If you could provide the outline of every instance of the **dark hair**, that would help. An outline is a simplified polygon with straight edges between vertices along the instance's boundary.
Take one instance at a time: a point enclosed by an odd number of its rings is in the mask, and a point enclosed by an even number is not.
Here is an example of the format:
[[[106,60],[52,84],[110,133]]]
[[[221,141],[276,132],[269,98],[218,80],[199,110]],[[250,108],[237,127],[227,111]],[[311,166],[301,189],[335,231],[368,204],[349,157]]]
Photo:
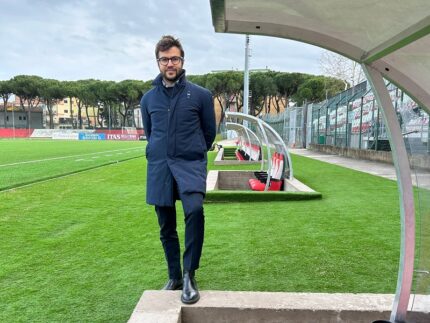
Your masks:
[[[179,39],[175,39],[173,36],[169,35],[163,35],[157,44],[155,48],[155,55],[158,60],[158,53],[161,51],[166,51],[173,47],[177,47],[180,51],[181,53],[181,57],[184,57],[184,51],[180,42]]]

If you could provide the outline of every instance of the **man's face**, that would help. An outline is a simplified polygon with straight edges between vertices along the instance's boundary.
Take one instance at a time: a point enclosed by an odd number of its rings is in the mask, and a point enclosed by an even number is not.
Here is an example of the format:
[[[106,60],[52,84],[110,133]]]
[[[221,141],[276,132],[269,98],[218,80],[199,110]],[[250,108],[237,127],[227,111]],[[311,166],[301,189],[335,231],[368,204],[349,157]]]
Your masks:
[[[181,57],[181,53],[179,48],[175,47],[171,47],[171,48],[165,51],[159,51],[158,56],[158,65],[159,69],[163,76],[165,80],[174,82],[177,78],[182,69],[183,65],[183,60],[178,60],[180,61],[176,64],[170,60],[168,60],[167,65],[163,65],[160,61],[160,59],[165,58]]]

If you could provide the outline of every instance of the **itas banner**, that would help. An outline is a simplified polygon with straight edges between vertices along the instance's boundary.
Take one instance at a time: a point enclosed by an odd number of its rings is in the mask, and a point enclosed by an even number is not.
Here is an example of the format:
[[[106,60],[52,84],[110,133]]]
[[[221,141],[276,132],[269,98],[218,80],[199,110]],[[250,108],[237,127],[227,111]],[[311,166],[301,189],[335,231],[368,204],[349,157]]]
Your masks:
[[[107,140],[113,140],[128,141],[137,140],[139,139],[139,135],[135,134],[106,134],[107,138]]]
[[[79,140],[106,140],[106,135],[103,133],[79,133]]]

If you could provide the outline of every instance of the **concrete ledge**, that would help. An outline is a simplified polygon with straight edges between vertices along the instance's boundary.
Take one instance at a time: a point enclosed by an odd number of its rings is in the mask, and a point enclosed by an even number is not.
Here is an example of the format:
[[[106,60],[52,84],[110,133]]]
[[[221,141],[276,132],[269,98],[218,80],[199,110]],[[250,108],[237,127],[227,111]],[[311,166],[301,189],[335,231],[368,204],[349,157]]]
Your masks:
[[[128,323],[195,323],[200,322],[211,323],[244,322],[362,322],[368,323],[376,320],[389,319],[394,295],[384,294],[353,294],[297,293],[261,292],[202,291],[200,301],[196,304],[187,306],[180,302],[180,291],[145,291],[130,318]],[[430,322],[430,295],[416,295],[414,302],[414,309],[407,314],[408,323]]]
[[[315,191],[303,183],[296,179],[284,179],[284,189],[281,191],[252,191],[249,186],[248,179],[255,178],[254,171],[240,170],[210,170],[207,176],[206,195],[206,202],[246,202],[250,201],[257,202],[278,201],[305,200],[321,198],[321,193]]]
[[[210,170],[207,175],[207,191],[222,190],[230,190],[247,191],[251,191],[248,181],[250,179],[256,179],[255,175],[253,170]],[[306,185],[295,178],[291,179],[284,179],[284,188],[283,192],[304,192],[315,193],[315,191]]]
[[[234,190],[251,191],[248,181],[251,178],[256,178],[254,175],[254,171],[244,170],[218,170],[217,173],[218,180],[217,181],[217,190]],[[209,175],[212,171],[209,171]]]
[[[216,163],[222,161],[223,159],[224,152],[224,148],[220,148],[218,151],[217,155],[214,160],[214,164],[216,165]]]
[[[294,178],[292,179],[285,179],[285,190],[288,191],[311,192],[315,192],[315,191],[303,183],[298,180]]]
[[[218,171],[214,170],[212,170],[208,172],[206,182],[206,187],[207,191],[211,191],[219,189],[218,188],[218,178],[219,176]]]
[[[143,322],[154,323],[181,323],[181,311],[180,292],[154,291],[149,290],[144,292],[133,312],[128,322],[133,323]]]

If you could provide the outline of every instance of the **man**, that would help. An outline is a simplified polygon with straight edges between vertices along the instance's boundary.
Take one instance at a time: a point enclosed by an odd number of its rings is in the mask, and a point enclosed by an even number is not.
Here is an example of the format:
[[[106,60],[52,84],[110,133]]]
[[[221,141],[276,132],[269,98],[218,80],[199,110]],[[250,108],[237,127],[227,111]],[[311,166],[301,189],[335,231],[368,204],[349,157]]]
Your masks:
[[[144,128],[148,143],[146,148],[147,168],[147,192],[146,199],[148,204],[154,205],[160,228],[160,237],[168,267],[169,279],[163,289],[168,290],[182,289],[181,299],[183,303],[192,304],[198,301],[200,297],[195,279],[195,272],[199,267],[204,235],[204,223],[203,202],[206,191],[207,159],[206,152],[212,145],[216,132],[215,118],[212,95],[209,91],[186,80],[184,68],[184,51],[179,40],[171,36],[163,36],[156,46],[155,55],[160,73],[153,82],[154,87],[144,95],[141,101],[141,109]],[[177,198],[181,200],[185,218],[185,250],[183,256],[183,277],[180,262],[180,248],[176,225],[176,213],[175,202]]]

